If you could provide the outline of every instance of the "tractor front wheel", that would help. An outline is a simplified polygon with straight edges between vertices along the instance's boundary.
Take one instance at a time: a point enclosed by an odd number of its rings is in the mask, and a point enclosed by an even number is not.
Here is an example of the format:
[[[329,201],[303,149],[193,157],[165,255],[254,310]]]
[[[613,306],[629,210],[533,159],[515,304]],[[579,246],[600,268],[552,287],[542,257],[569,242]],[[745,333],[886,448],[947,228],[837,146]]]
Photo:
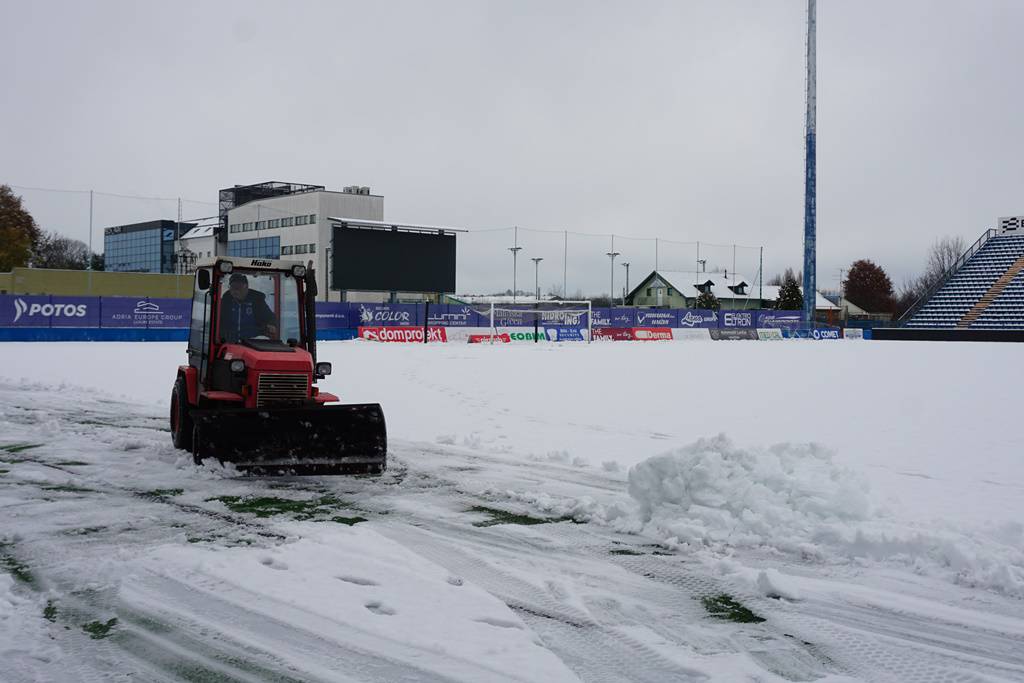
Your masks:
[[[176,448],[194,452],[194,426],[189,410],[189,406],[187,398],[187,391],[184,378],[180,377],[176,381],[172,390],[170,410],[170,425],[173,443]]]

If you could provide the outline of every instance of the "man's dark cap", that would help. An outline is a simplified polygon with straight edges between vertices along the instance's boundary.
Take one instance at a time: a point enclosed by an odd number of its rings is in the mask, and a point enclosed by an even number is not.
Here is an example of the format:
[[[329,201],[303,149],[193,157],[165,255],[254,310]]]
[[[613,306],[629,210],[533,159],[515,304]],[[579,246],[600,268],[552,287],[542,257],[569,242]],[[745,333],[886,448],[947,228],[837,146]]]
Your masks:
[[[229,279],[229,284],[242,283],[248,284],[248,280],[245,274],[239,273],[233,273]]]

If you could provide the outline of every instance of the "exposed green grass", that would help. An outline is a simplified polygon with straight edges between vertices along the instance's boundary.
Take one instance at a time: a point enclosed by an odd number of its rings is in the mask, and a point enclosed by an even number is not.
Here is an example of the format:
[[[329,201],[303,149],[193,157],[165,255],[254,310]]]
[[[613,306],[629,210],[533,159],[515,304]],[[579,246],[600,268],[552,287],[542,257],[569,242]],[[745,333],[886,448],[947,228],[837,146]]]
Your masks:
[[[44,444],[36,443],[37,444],[29,443],[15,443],[0,446],[0,450],[4,450],[8,453],[19,453],[31,449],[40,447]]]
[[[336,516],[332,517],[330,521],[338,523],[345,524],[351,526],[358,523],[367,521],[367,519],[359,516],[349,517]]]
[[[0,468],[0,475],[4,475],[9,473],[9,470]]]
[[[118,622],[117,618],[112,618],[105,622],[93,621],[82,625],[82,629],[89,634],[92,639],[102,639],[108,637],[112,629],[116,626]]]
[[[298,520],[307,520],[346,508],[350,505],[329,495],[313,499],[300,500],[271,497],[252,497],[224,496],[207,499],[209,501],[219,501],[226,505],[232,512],[254,514],[260,518],[287,514]]]
[[[480,513],[489,515],[491,519],[472,523],[475,527],[487,527],[504,524],[525,525],[534,525],[552,523],[564,521],[575,521],[568,517],[556,518],[540,518],[527,515],[513,513],[503,510],[482,506],[475,506],[470,508],[470,512]]]
[[[756,614],[727,594],[723,593],[715,596],[705,596],[701,600],[704,607],[712,617],[739,623],[759,623],[766,620]]]
[[[179,488],[174,489],[159,489],[143,492],[139,495],[152,498],[164,498],[177,496],[183,494],[184,490]]]
[[[43,611],[43,615],[45,619],[51,622],[56,622],[57,612],[56,605],[53,600],[48,600]]]
[[[78,493],[88,493],[97,492],[96,490],[72,485],[53,485],[41,487],[43,490],[69,492]]]
[[[8,543],[0,543],[0,567],[10,572],[15,579],[27,584],[34,584],[35,578],[26,564],[18,560],[10,551],[12,544]]]

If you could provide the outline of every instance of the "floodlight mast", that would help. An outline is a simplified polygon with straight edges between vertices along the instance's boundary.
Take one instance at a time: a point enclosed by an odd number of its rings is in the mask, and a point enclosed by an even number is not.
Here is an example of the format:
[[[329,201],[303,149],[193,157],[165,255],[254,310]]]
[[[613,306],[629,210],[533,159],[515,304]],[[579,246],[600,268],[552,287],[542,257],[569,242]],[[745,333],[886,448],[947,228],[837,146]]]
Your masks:
[[[816,0],[808,0],[807,47],[806,137],[805,146],[805,194],[804,239],[803,308],[804,325],[812,326],[814,319],[816,296]]]

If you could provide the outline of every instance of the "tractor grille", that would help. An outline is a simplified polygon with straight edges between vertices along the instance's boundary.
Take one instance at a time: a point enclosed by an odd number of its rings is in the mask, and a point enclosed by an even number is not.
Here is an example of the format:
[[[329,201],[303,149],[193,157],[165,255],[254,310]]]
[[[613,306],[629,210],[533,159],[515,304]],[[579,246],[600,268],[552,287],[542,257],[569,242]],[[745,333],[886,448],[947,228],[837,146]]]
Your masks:
[[[301,402],[307,398],[308,384],[308,377],[304,374],[262,374],[259,378],[257,394],[257,407],[296,403]]]

